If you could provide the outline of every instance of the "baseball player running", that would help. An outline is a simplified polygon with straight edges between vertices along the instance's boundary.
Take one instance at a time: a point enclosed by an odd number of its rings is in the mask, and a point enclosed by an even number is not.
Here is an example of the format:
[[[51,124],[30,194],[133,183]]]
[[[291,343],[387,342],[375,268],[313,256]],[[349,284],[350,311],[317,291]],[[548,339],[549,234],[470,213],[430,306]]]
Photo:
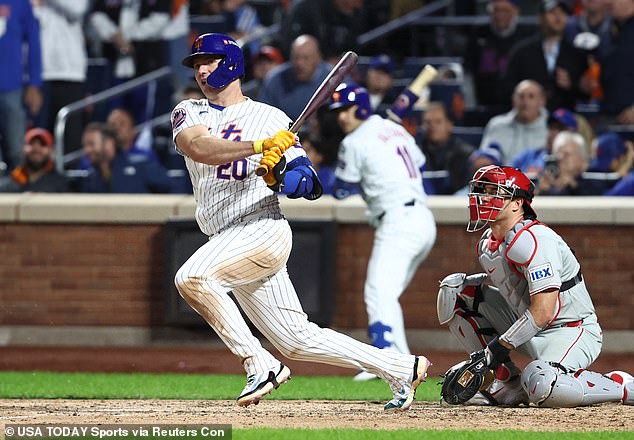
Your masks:
[[[536,214],[531,205],[534,194],[534,184],[520,171],[510,167],[489,166],[478,169],[470,183],[469,201],[470,219],[467,230],[471,232],[488,227],[477,245],[478,259],[485,273],[470,275],[455,273],[442,279],[438,296],[438,316],[441,324],[448,324],[450,331],[471,355],[471,361],[483,361],[496,374],[493,383],[468,403],[511,405],[530,402],[543,407],[572,407],[614,401],[634,405],[634,377],[621,371],[603,375],[585,369],[599,356],[602,344],[602,333],[578,260],[563,239],[549,227],[536,220]],[[516,350],[534,359],[522,372],[510,361],[509,352]],[[449,370],[460,369],[462,363]],[[460,385],[467,383],[465,376]]]
[[[375,228],[374,243],[368,266],[364,292],[364,296],[368,317],[368,334],[374,347],[406,353],[410,353],[406,338],[402,311],[399,300],[419,266],[429,253],[435,241],[436,227],[433,215],[426,205],[426,195],[423,189],[421,171],[426,159],[411,135],[400,125],[372,113],[367,89],[352,83],[343,83],[335,90],[329,109],[338,112],[337,121],[346,135],[340,144],[334,195],[340,199],[360,190],[368,206],[369,223]],[[355,380],[366,380],[376,377],[369,372],[363,371],[355,375]]]
[[[176,273],[175,283],[180,294],[209,324],[241,362],[246,370],[247,384],[236,400],[239,406],[254,404],[290,378],[290,370],[265,349],[251,332],[236,305],[227,294],[231,291],[250,320],[277,349],[288,358],[324,363],[369,371],[385,380],[393,390],[393,399],[385,405],[385,410],[406,410],[411,406],[416,389],[425,378],[430,363],[425,357],[386,352],[329,329],[323,329],[308,321],[287,272],[286,265],[291,249],[291,230],[280,210],[277,195],[271,187],[293,198],[315,199],[321,195],[321,186],[309,161],[293,134],[281,129],[289,126],[289,118],[277,108],[251,100],[242,94],[240,80],[244,73],[244,61],[242,51],[234,40],[224,34],[204,34],[197,38],[183,64],[193,68],[196,81],[207,99],[181,101],[172,112],[173,135],[177,150],[184,155],[193,186],[197,221],[201,230],[209,236],[209,241],[194,253]],[[285,150],[286,167],[277,167],[276,176],[266,175],[269,185],[254,173],[261,160],[275,163],[282,158],[277,154]]]

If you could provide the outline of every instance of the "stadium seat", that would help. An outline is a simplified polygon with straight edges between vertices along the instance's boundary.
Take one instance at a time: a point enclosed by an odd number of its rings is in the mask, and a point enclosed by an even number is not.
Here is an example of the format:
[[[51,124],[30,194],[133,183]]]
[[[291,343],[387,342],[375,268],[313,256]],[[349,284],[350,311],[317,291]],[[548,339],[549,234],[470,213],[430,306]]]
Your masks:
[[[453,132],[455,136],[463,140],[467,143],[477,148],[478,148],[482,139],[484,128],[482,127],[473,127],[455,126]]]

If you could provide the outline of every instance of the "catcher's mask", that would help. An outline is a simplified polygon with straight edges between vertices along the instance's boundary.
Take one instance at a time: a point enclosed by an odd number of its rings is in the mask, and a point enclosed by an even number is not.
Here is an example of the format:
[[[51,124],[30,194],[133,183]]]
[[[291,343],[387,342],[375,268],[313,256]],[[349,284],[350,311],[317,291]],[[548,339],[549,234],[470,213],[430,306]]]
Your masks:
[[[511,167],[491,165],[477,170],[469,184],[469,204],[470,218],[466,231],[473,232],[482,229],[490,222],[494,221],[504,207],[504,200],[521,198],[524,200],[523,207],[525,218],[536,218],[536,214],[530,205],[534,196],[534,184],[528,177],[519,170]]]

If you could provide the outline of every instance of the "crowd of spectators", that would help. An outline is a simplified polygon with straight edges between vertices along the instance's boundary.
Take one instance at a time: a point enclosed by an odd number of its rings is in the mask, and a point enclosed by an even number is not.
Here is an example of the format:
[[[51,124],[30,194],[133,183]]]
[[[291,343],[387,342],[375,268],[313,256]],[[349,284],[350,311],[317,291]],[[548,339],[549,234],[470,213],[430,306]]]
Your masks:
[[[372,109],[383,116],[422,65],[414,65],[401,31],[364,46],[358,43],[358,36],[429,2],[388,2],[377,0],[309,0],[254,2],[234,0],[0,0],[0,17],[7,23],[0,31],[0,112],[0,191],[179,192],[189,192],[183,160],[174,150],[168,124],[146,123],[169,111],[180,99],[202,97],[180,62],[195,34],[212,31],[226,32],[241,43],[246,59],[245,94],[275,106],[294,120],[343,52],[356,50],[365,61],[350,75],[369,90]],[[488,16],[487,24],[452,28],[454,46],[440,43],[443,34],[437,27],[420,31],[421,53],[428,56],[450,56],[459,62],[438,65],[442,76],[424,92],[403,124],[414,135],[427,158],[425,188],[429,194],[461,194],[476,165],[486,163],[509,165],[523,169],[538,185],[539,192],[549,195],[634,194],[633,158],[634,115],[634,0],[490,0],[467,7],[453,6],[454,14],[480,14]],[[107,101],[104,113],[97,112],[94,105],[68,116],[62,140],[54,141],[58,110],[95,92],[127,81],[167,65],[173,68],[167,84],[149,84]],[[301,134],[325,181],[331,178],[342,134],[327,113],[320,111]],[[91,59],[107,59],[107,80],[97,89],[89,68]],[[55,171],[55,149],[63,146],[63,155],[74,157],[63,165],[72,179]],[[463,124],[481,127],[481,137],[463,138],[457,129]],[[280,26],[277,33],[260,32],[275,23]],[[203,17],[218,18],[205,28]]]

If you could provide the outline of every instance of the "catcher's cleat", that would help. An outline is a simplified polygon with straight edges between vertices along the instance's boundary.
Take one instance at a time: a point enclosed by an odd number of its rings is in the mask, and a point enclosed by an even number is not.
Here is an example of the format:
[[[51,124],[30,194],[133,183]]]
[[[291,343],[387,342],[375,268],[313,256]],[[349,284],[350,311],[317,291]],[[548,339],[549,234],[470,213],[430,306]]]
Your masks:
[[[607,373],[606,376],[615,381],[623,385],[623,394],[622,403],[625,405],[634,405],[634,377],[628,373],[621,371],[612,371],[614,372]]]
[[[290,380],[291,373],[290,369],[282,364],[281,363],[278,371],[270,370],[264,372],[249,376],[247,380],[247,383],[241,394],[237,399],[237,403],[239,406],[246,407],[252,404],[258,404],[262,397],[270,393],[275,389],[279,388],[280,385]]]
[[[408,387],[402,387],[399,391],[394,393],[394,397],[384,407],[384,411],[407,411],[411,406],[415,397],[416,390],[421,383],[424,382],[427,376],[427,369],[431,366],[431,362],[424,356],[419,356],[415,358],[411,382]]]

